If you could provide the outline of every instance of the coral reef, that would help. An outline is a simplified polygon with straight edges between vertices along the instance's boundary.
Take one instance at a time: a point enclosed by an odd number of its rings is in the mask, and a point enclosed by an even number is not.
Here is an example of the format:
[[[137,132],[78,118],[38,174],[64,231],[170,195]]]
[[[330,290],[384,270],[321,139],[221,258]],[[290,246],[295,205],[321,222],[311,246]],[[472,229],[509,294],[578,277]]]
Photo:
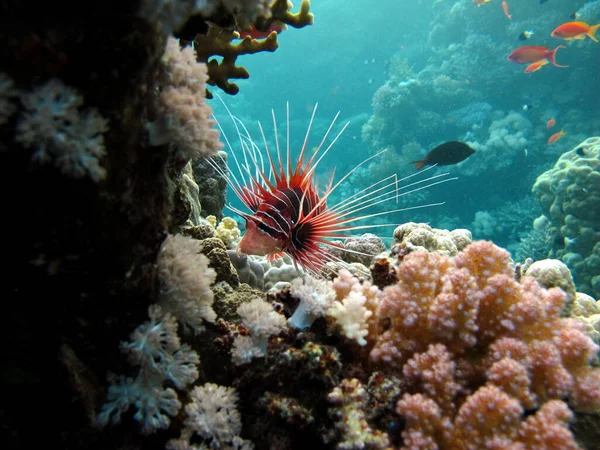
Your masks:
[[[342,449],[357,449],[366,448],[375,450],[378,449],[391,449],[390,443],[386,434],[378,430],[372,430],[365,418],[367,414],[363,411],[366,407],[367,393],[358,379],[344,379],[327,397],[329,401],[333,406],[330,413],[336,420],[339,431],[342,436],[337,448]]]
[[[600,301],[598,301],[586,294],[577,292],[576,296],[570,312],[571,317],[575,318],[584,324],[585,330],[594,340],[596,343],[600,343]]]
[[[202,209],[202,212],[205,217],[209,215],[215,216],[220,221],[223,217],[222,212],[226,202],[226,190],[227,184],[221,173],[228,173],[227,164],[227,154],[221,150],[214,156],[207,158],[192,161],[194,178],[198,184],[199,190],[199,198]],[[216,171],[216,166],[220,171]]]
[[[180,404],[189,401],[190,384],[211,366],[210,361],[184,382],[176,363],[194,362],[192,354],[214,355],[212,341],[216,328],[213,290],[221,295],[239,284],[223,243],[218,238],[198,246],[198,237],[208,238],[211,232],[201,225],[198,194],[214,196],[214,215],[220,215],[224,186],[218,182],[209,191],[202,175],[191,178],[188,162],[214,153],[220,146],[205,96],[211,73],[197,58],[213,54],[202,43],[190,46],[196,35],[207,36],[208,21],[224,28],[270,27],[273,19],[299,27],[313,20],[306,0],[293,15],[287,1],[241,0],[106,2],[85,4],[9,2],[0,17],[2,69],[0,76],[0,151],[3,191],[12,193],[5,205],[22,223],[4,221],[4,232],[22,247],[6,250],[10,262],[1,296],[13,306],[6,312],[7,326],[4,330],[14,346],[4,362],[3,388],[22,393],[3,404],[0,414],[6,419],[1,434],[6,447],[30,447],[38,435],[47,435],[47,445],[63,448],[145,448],[161,446],[182,427]],[[143,360],[134,343],[119,345],[135,329],[133,339],[151,339],[156,353]],[[37,425],[37,433],[31,433],[31,405],[41,402],[52,407],[48,416]],[[149,444],[137,425],[145,432],[172,427]],[[91,423],[121,421],[114,428],[98,431]],[[187,331],[180,338],[173,334],[178,319]],[[148,306],[158,304],[163,308],[160,317],[154,308],[147,323]],[[107,373],[124,374],[112,378],[113,384],[105,382]],[[15,190],[16,178],[28,188]],[[34,202],[26,191],[37,193]],[[116,405],[103,411],[102,404]]]
[[[247,36],[240,44],[232,44],[231,41],[239,37],[239,33],[233,30],[228,30],[211,24],[206,34],[198,34],[194,40],[195,45],[205,50],[198,52],[199,61],[206,62],[209,75],[208,84],[217,86],[228,94],[234,95],[239,92],[239,86],[229,80],[234,79],[245,79],[250,77],[247,70],[241,66],[235,66],[239,55],[252,54],[265,51],[274,52],[278,46],[276,32],[271,33],[266,39],[259,41]],[[220,63],[216,58],[210,59],[214,54],[222,57]]]
[[[277,35],[233,43],[239,31],[268,33],[273,25],[305,26],[313,21],[307,0],[296,14],[287,0],[202,0],[119,2],[109,1],[80,4],[8,1],[0,16],[2,71],[0,75],[0,178],[5,198],[6,267],[1,292],[5,305],[1,438],[6,448],[33,448],[42,435],[46,445],[63,449],[295,449],[439,447],[444,448],[576,448],[570,419],[596,424],[600,400],[596,345],[584,332],[598,332],[597,303],[576,293],[570,318],[561,316],[567,295],[557,287],[546,289],[526,275],[515,281],[508,254],[489,243],[474,242],[467,230],[447,232],[414,222],[397,228],[391,253],[377,237],[369,236],[345,242],[349,250],[386,256],[373,261],[364,255],[326,281],[308,278],[286,258],[271,262],[241,257],[232,250],[240,232],[233,218],[222,218],[225,184],[216,174],[226,172],[206,90],[209,84],[236,93],[235,77],[248,75],[236,60],[241,54],[275,48]],[[398,151],[372,167],[380,172],[429,146],[429,133],[438,126],[454,133],[475,119],[484,131],[497,119],[466,77],[491,85],[505,71],[486,63],[477,74],[466,64],[468,54],[479,60],[502,46],[484,36],[443,50],[435,33],[444,33],[442,25],[429,37],[446,64],[437,69],[435,59],[416,74],[406,61],[397,60],[373,104],[378,111],[365,129],[379,146],[393,141],[379,131],[392,129]],[[567,272],[559,269],[543,282],[572,292]],[[437,2],[455,23],[465,18],[466,6]],[[590,426],[588,442],[600,441]],[[454,103],[440,110],[440,99]],[[214,215],[213,226],[201,216]]]
[[[397,168],[419,159],[442,142],[456,140],[468,143],[477,151],[471,158],[445,170],[460,177],[458,191],[470,191],[469,201],[447,215],[456,214],[454,221],[440,221],[440,216],[426,210],[416,218],[400,219],[426,222],[439,228],[465,226],[479,210],[488,213],[498,222],[491,228],[471,229],[477,239],[490,239],[514,253],[517,249],[513,241],[529,227],[523,223],[513,230],[498,217],[500,208],[518,198],[526,197],[537,171],[555,158],[556,153],[595,133],[598,128],[598,119],[578,99],[583,93],[565,89],[559,94],[552,88],[561,76],[576,84],[574,73],[547,72],[535,75],[522,73],[522,68],[505,62],[510,47],[519,47],[518,35],[526,29],[544,30],[548,23],[553,23],[561,7],[541,9],[530,3],[511,6],[516,20],[498,20],[490,8],[474,8],[468,1],[446,3],[434,1],[429,11],[432,16],[415,18],[422,35],[413,42],[427,42],[426,51],[415,43],[412,51],[403,45],[388,61],[387,74],[372,89],[371,116],[362,129],[362,138],[372,155],[385,148],[390,150],[379,159],[386,161],[380,165],[375,162],[368,168],[378,174],[381,167]],[[567,133],[557,145],[548,146],[547,140],[550,135],[545,125],[551,117],[568,126]],[[581,70],[593,78],[595,69],[589,59],[580,58]],[[581,9],[590,15],[585,19],[590,21],[598,7],[588,2]],[[579,42],[571,48],[582,55],[589,50],[586,42]],[[416,157],[402,148],[410,143],[421,153]],[[592,97],[598,94],[586,83],[582,88]],[[368,181],[359,180],[356,190],[368,185]],[[536,32],[534,41],[542,37]]]
[[[198,61],[205,62],[209,77],[207,83],[218,87],[228,94],[234,95],[239,92],[239,87],[230,79],[244,79],[250,76],[244,67],[235,65],[237,58],[241,55],[252,54],[265,51],[273,52],[278,48],[277,32],[273,31],[263,40],[254,39],[250,36],[246,36],[239,44],[232,44],[233,39],[239,39],[240,35],[233,27],[219,25],[211,21],[205,34],[196,34],[193,40],[198,51]],[[276,21],[299,28],[312,24],[314,19],[313,14],[309,12],[310,6],[309,0],[302,0],[299,13],[292,14],[289,10],[292,4],[286,0],[276,0],[269,6],[264,5],[252,14],[248,16],[248,11],[234,4],[230,6],[230,10],[236,14],[236,26],[243,30],[254,24],[258,30],[265,31]],[[220,60],[211,56],[220,56]]]
[[[377,315],[388,324],[371,351],[372,360],[381,365],[401,368],[408,390],[398,403],[398,413],[404,417],[407,425],[402,434],[405,448],[484,448],[501,443],[503,447],[545,441],[554,448],[578,448],[566,425],[573,416],[563,399],[575,410],[597,412],[600,408],[600,370],[589,365],[596,357],[599,348],[572,320],[559,317],[567,296],[558,288],[543,290],[532,278],[523,277],[519,283],[513,280],[509,254],[488,242],[478,240],[453,258],[422,252],[406,255],[398,269],[398,283],[385,289]],[[536,415],[523,418],[524,410],[538,409]],[[476,418],[484,409],[486,416],[484,423]],[[501,422],[507,424],[500,429],[495,425]]]
[[[547,289],[554,287],[561,288],[567,297],[563,314],[567,315],[576,296],[576,288],[569,270],[567,266],[559,260],[551,259],[537,260],[528,266],[524,274],[533,278],[542,286]]]
[[[391,251],[392,254],[404,254],[416,251],[422,251],[435,252],[447,256],[454,256],[472,242],[471,232],[469,230],[461,229],[450,231],[433,228],[426,224],[409,222],[399,226],[395,229],[393,234],[394,238]]]
[[[248,363],[255,357],[265,357],[267,350],[267,344],[270,336],[279,334],[284,327],[286,322],[284,316],[276,311],[271,304],[259,298],[255,298],[249,302],[240,305],[236,312],[241,318],[243,324],[250,334],[237,336],[233,342],[232,355],[233,362],[237,365]]]
[[[535,260],[545,259],[548,254],[548,248],[546,240],[547,234],[546,229],[537,229],[533,228],[519,234],[519,241],[514,253],[514,260],[523,262],[528,258]]]
[[[467,137],[469,145],[477,152],[476,164],[471,164],[467,167],[463,164],[461,172],[474,176],[482,170],[502,172],[514,165],[516,160],[523,154],[524,150],[531,146],[532,124],[522,113],[514,111],[506,113],[502,111],[494,111],[493,120],[487,131],[487,136],[483,135],[480,141],[475,139],[476,133],[470,133]]]
[[[215,237],[220,239],[228,249],[235,249],[241,238],[241,232],[235,219],[231,217],[223,217],[217,224],[217,218],[213,215],[205,217],[209,224],[215,228]]]
[[[299,302],[293,314],[288,320],[291,326],[300,329],[304,329],[309,327],[320,317],[324,317],[329,308],[332,307],[336,293],[326,281],[306,275],[302,278],[295,278],[291,283],[290,290],[290,294],[298,299]]]
[[[551,246],[549,257],[560,259],[569,267],[579,290],[595,297],[600,297],[600,233],[598,226],[600,219],[600,137],[591,137],[559,157],[553,168],[539,175],[532,189],[540,204],[547,223]]]
[[[233,265],[237,271],[240,283],[245,283],[254,288],[262,291],[264,288],[264,277],[265,275],[263,266],[259,263],[249,257],[234,250],[228,250],[228,254]]]
[[[348,263],[360,263],[367,267],[369,267],[374,257],[378,254],[386,250],[386,248],[381,238],[371,233],[366,233],[360,236],[353,236],[348,238],[343,241],[332,241],[339,245],[339,249],[332,248],[330,252],[344,261]]]
[[[492,210],[477,211],[469,228],[472,232],[475,239],[491,239],[497,244],[504,247],[516,255],[518,253],[524,255],[514,259],[523,260],[528,257],[547,257],[545,246],[545,232],[538,233],[535,238],[540,238],[539,242],[535,242],[533,234],[529,235],[530,241],[525,244],[531,246],[532,253],[526,254],[526,250],[523,246],[523,242],[517,243],[521,237],[525,237],[527,232],[531,232],[530,224],[541,211],[537,202],[533,196],[521,196],[518,200],[502,203]]]
[[[297,270],[289,256],[285,254],[285,256],[274,261],[270,262],[265,260],[261,260],[264,270],[264,289],[267,290],[271,289],[274,285],[280,282],[290,282],[295,278],[304,274],[302,269]]]

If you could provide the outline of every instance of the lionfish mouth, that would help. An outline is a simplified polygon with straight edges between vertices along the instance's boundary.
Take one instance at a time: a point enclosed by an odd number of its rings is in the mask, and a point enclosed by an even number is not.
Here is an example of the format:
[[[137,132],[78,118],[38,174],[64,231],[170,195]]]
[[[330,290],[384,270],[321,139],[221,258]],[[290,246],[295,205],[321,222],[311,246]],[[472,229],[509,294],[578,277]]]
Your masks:
[[[227,171],[224,156],[220,155],[222,166],[214,161],[209,161],[214,169],[224,178],[237,197],[250,212],[244,212],[228,203],[228,209],[246,219],[246,233],[237,249],[243,253],[274,257],[286,252],[296,264],[315,276],[324,275],[329,263],[333,263],[333,267],[341,266],[342,260],[334,254],[341,251],[359,254],[363,253],[347,249],[332,241],[350,237],[353,231],[398,226],[394,223],[380,224],[363,224],[370,219],[395,213],[441,205],[445,202],[414,205],[398,208],[399,198],[455,179],[444,173],[422,177],[423,173],[433,169],[435,164],[401,179],[396,174],[388,176],[349,196],[332,206],[327,206],[327,200],[356,170],[385,153],[387,148],[366,158],[350,170],[336,182],[332,179],[323,193],[318,193],[314,179],[316,169],[350,123],[345,123],[337,133],[332,133],[340,114],[336,114],[319,144],[311,155],[307,157],[307,145],[319,103],[314,106],[298,158],[292,158],[290,148],[289,103],[286,104],[286,147],[284,156],[279,143],[275,113],[271,111],[275,140],[275,151],[270,150],[261,123],[258,124],[264,146],[264,151],[254,141],[245,125],[233,115],[221,98],[217,95],[227,112],[237,132],[241,149],[235,152],[218,119],[213,116],[224,138],[233,162]],[[372,211],[375,206],[390,204],[396,206],[382,211]]]

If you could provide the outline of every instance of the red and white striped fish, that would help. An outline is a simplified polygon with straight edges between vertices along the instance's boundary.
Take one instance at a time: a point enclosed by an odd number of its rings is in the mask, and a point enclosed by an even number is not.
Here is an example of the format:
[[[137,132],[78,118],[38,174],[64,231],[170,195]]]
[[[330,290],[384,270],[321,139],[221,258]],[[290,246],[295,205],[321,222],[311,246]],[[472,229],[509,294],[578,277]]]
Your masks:
[[[341,135],[350,122],[345,124],[328,145],[326,142],[340,114],[337,113],[317,148],[307,161],[307,145],[318,104],[314,107],[299,156],[293,162],[290,152],[289,103],[286,109],[286,154],[284,160],[279,144],[274,110],[272,115],[276,146],[275,155],[270,151],[262,126],[258,124],[264,142],[266,158],[253,140],[244,124],[225,107],[235,125],[244,155],[236,155],[220,125],[221,132],[230,148],[230,153],[239,175],[225,174],[218,166],[214,166],[227,180],[230,187],[250,212],[246,213],[230,205],[226,206],[246,220],[246,231],[236,250],[243,254],[267,256],[270,260],[288,254],[296,264],[314,275],[322,275],[328,262],[340,262],[339,258],[329,252],[328,247],[341,248],[329,240],[348,238],[350,231],[385,226],[394,226],[394,224],[356,225],[351,223],[387,214],[442,204],[436,203],[408,207],[361,215],[356,214],[379,204],[394,201],[397,205],[399,197],[454,179],[447,177],[447,173],[431,176],[400,187],[398,183],[423,172],[427,169],[400,180],[394,175],[381,180],[345,199],[330,208],[327,203],[328,198],[356,169],[382,154],[385,150],[369,157],[356,166],[333,185],[333,177],[323,193],[319,193],[314,180],[316,168]],[[265,170],[265,158],[269,174]]]

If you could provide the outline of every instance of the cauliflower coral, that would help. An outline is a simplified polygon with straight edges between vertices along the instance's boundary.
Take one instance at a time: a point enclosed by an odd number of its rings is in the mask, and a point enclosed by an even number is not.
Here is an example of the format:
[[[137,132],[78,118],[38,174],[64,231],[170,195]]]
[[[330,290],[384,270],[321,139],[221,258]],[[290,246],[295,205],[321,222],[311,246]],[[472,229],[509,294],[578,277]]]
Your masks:
[[[416,252],[405,256],[398,268],[398,283],[385,288],[377,313],[380,323],[385,324],[371,352],[371,360],[379,366],[402,370],[407,390],[397,406],[398,413],[406,420],[403,449],[440,448],[474,449],[487,448],[578,448],[567,426],[572,414],[568,406],[577,411],[593,413],[600,411],[600,369],[592,365],[599,349],[576,320],[560,317],[567,295],[559,288],[543,289],[532,277],[524,276],[518,281],[514,280],[509,253],[489,242],[477,241],[451,259],[434,253]],[[525,410],[536,412],[524,419]]]

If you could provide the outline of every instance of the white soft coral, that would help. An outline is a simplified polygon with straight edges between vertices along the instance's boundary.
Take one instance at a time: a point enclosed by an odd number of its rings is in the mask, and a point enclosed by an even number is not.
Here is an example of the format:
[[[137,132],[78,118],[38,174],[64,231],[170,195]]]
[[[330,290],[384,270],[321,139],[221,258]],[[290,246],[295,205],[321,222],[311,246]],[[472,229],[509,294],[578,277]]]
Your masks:
[[[206,65],[197,61],[196,53],[192,46],[181,48],[179,41],[171,36],[167,41],[164,54],[161,60],[164,72],[164,80],[161,84],[157,107],[160,114],[156,121],[147,125],[151,145],[160,145],[171,143],[175,145],[178,157],[185,161],[215,154],[222,146],[219,140],[219,133],[214,127],[215,123],[212,117],[212,110],[205,100],[206,93],[205,86],[208,76]]]
[[[32,159],[40,163],[53,163],[63,173],[75,178],[80,178],[87,175],[96,182],[105,178],[106,172],[99,161],[106,153],[103,135],[108,129],[108,121],[101,116],[95,108],[79,109],[83,104],[83,99],[76,90],[65,85],[58,79],[51,80],[20,97],[25,110],[18,121],[15,140],[27,148],[34,149]]]
[[[148,434],[168,427],[170,422],[169,416],[175,417],[181,406],[174,389],[164,387],[165,382],[170,381],[177,389],[184,389],[198,378],[199,357],[187,344],[181,344],[177,333],[177,321],[171,314],[163,314],[159,305],[151,305],[149,309],[150,320],[137,328],[131,335],[131,341],[121,343],[121,349],[128,357],[131,364],[140,367],[136,378],[113,375],[109,376],[110,385],[108,389],[107,399],[96,419],[96,423],[102,427],[110,423],[116,424],[121,422],[123,414],[134,404],[137,409],[134,419],[140,423],[142,433]]]
[[[341,301],[335,301],[333,305],[327,312],[330,317],[334,318],[336,322],[341,328],[344,335],[349,339],[356,340],[362,346],[367,344],[365,338],[368,334],[368,319],[373,315],[372,311],[368,310],[365,305],[368,299],[360,292],[354,290],[349,292],[347,296]]]
[[[343,335],[348,339],[355,340],[361,345],[366,345],[368,340],[364,339],[369,336],[374,337],[376,333],[376,321],[371,318],[374,317],[378,307],[381,292],[378,288],[367,281],[361,283],[359,279],[355,277],[346,269],[341,269],[336,278],[329,284],[335,293],[336,300],[327,311],[327,315],[333,318],[341,329]]]
[[[328,308],[331,307],[336,297],[336,293],[326,281],[306,275],[303,279],[297,278],[292,281],[291,286],[291,292],[292,296],[298,298],[300,301],[293,315],[288,319],[288,323],[296,328],[300,329],[309,328],[317,318],[324,316]]]
[[[302,329],[310,327],[317,318],[327,316],[332,317],[340,327],[343,335],[348,339],[355,340],[361,345],[367,345],[366,338],[374,327],[373,320],[369,320],[377,309],[380,290],[366,281],[362,283],[346,269],[341,269],[335,279],[329,282],[306,275],[303,280],[298,278],[292,281],[291,294],[300,300],[296,309],[288,321],[295,328]]]
[[[16,111],[16,106],[12,103],[12,98],[17,96],[18,92],[14,86],[12,79],[5,74],[0,71],[0,125],[6,123],[11,115]]]
[[[171,439],[165,447],[170,450],[222,449],[252,450],[253,444],[239,437],[242,427],[241,416],[235,407],[238,400],[238,395],[234,388],[224,387],[209,382],[202,386],[196,386],[190,393],[190,402],[185,407],[186,417],[181,435],[178,439]],[[200,437],[204,443],[199,446],[192,444],[192,440],[197,441]]]
[[[204,330],[204,322],[215,322],[216,314],[212,308],[214,297],[211,287],[216,278],[216,272],[210,267],[208,258],[201,252],[203,247],[200,241],[187,236],[177,234],[167,236],[162,246],[157,261],[160,284],[160,303],[164,311],[171,313],[188,329],[199,332]]]
[[[239,336],[235,339],[232,351],[232,358],[235,364],[239,365],[249,362],[255,357],[261,357],[266,355],[268,340],[269,336],[278,334],[285,326],[286,322],[285,317],[276,311],[272,305],[260,298],[255,298],[249,302],[242,304],[237,310],[238,315],[240,316],[245,327],[249,330],[250,336]]]

